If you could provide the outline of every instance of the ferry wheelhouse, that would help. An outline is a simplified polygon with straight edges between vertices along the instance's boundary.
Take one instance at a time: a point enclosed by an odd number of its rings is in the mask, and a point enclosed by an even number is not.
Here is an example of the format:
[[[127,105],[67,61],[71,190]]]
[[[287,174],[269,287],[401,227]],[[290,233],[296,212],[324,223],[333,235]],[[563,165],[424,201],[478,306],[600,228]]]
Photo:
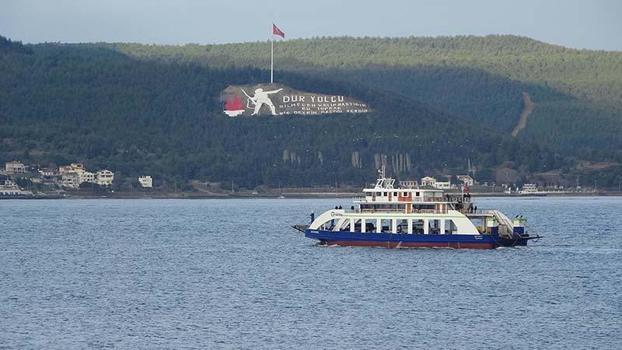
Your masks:
[[[382,170],[374,188],[364,188],[362,198],[355,199],[354,204],[350,210],[338,208],[326,211],[317,217],[311,214],[311,224],[293,226],[308,237],[317,240],[322,244],[348,246],[373,246],[393,248],[410,247],[437,247],[491,249],[502,246],[525,246],[527,241],[541,236],[530,236],[525,229],[526,220],[522,216],[511,219],[498,210],[478,210],[471,201],[470,193],[446,193],[442,190],[430,188],[394,188],[395,179],[387,178]]]

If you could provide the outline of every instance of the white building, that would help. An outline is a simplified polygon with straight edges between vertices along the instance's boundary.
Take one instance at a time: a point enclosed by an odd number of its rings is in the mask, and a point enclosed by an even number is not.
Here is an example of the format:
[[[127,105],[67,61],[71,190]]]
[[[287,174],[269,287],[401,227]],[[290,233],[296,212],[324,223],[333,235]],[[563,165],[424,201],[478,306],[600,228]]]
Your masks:
[[[95,183],[96,183],[101,186],[111,186],[114,178],[114,173],[108,170],[104,169],[97,172],[96,175]]]
[[[520,194],[531,194],[538,193],[538,189],[536,184],[530,183],[528,183],[523,185],[521,191],[520,189]]]
[[[140,184],[143,188],[152,188],[153,186],[152,176],[142,176],[138,178],[138,180]]]
[[[63,174],[71,172],[80,173],[86,170],[82,163],[71,163],[70,165],[60,166],[59,168],[59,172],[62,176]]]
[[[56,169],[50,168],[43,168],[45,169],[40,169],[38,170],[39,174],[43,177],[54,177],[59,175],[58,171]]]
[[[61,183],[63,187],[72,188],[79,188],[80,182],[80,177],[79,173],[75,172],[66,172],[62,175],[61,179]]]
[[[436,185],[436,179],[432,177],[425,177],[421,179],[421,184],[422,186],[426,186],[435,187]]]
[[[437,181],[433,187],[438,188],[436,189],[441,189],[446,190],[444,189],[449,189],[451,188],[451,184],[449,181],[445,182]]]
[[[399,181],[399,184],[401,188],[404,188],[413,189],[418,187],[418,184],[416,180],[407,180],[405,181]]]
[[[5,165],[5,171],[7,175],[22,174],[26,173],[26,168],[24,164],[23,164],[19,161],[12,161],[10,162],[6,162]]]
[[[465,186],[472,187],[475,183],[475,181],[471,176],[467,175],[457,175],[457,179],[462,182]]]
[[[82,172],[77,172],[79,176],[79,182],[82,183],[87,182],[91,183],[95,183],[95,174],[91,172],[87,171],[80,171]]]

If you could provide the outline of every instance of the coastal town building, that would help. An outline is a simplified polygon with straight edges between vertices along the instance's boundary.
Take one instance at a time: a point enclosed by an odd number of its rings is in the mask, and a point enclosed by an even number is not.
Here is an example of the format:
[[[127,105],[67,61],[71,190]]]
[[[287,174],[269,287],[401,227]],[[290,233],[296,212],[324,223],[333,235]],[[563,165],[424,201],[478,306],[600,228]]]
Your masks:
[[[436,179],[428,176],[421,179],[421,186],[425,186],[434,187],[436,186]]]
[[[139,184],[140,182],[141,187],[146,188],[152,188],[153,186],[153,181],[151,176],[141,176],[138,178]]]
[[[444,182],[438,181],[432,186],[438,189],[441,189],[446,190],[451,188],[451,183],[448,181]]]
[[[22,174],[26,173],[26,168],[24,164],[19,161],[11,161],[5,163],[5,173],[8,175]]]
[[[61,177],[61,186],[69,188],[79,188],[80,184],[85,183],[94,183],[101,186],[110,186],[114,178],[114,173],[106,169],[98,171],[94,173],[86,170],[85,166],[81,163],[72,163],[69,165],[59,166],[58,172]],[[40,170],[41,175],[45,174]],[[49,172],[49,174],[53,174],[53,172]]]
[[[399,181],[399,185],[403,188],[406,188],[413,189],[418,187],[418,182],[415,180],[406,180],[404,181]]]
[[[472,187],[475,183],[475,181],[471,176],[467,175],[457,175],[457,179],[462,182],[465,186]]]
[[[85,171],[85,166],[81,163],[71,163],[70,165],[60,166],[59,168],[59,172],[62,176],[63,175],[70,172],[74,172],[79,173]]]
[[[114,173],[109,170],[105,169],[103,170],[97,171],[95,179],[95,183],[96,183],[101,186],[111,186],[114,178]]]
[[[69,188],[79,188],[80,184],[85,183],[94,183],[101,186],[111,186],[115,175],[112,171],[104,169],[94,173],[86,170],[85,166],[81,163],[72,163],[69,165],[59,166],[58,172],[61,177],[61,186]],[[44,174],[40,169],[40,174]],[[52,175],[52,172],[48,173]]]
[[[520,191],[521,194],[533,194],[538,192],[538,189],[536,184],[532,183],[527,183],[523,185]]]
[[[75,188],[79,188],[80,182],[80,177],[79,173],[75,172],[66,172],[62,174],[61,179],[61,183],[63,187],[72,188],[77,189]]]
[[[91,172],[84,170],[86,171],[77,172],[77,173],[79,177],[79,182],[80,184],[85,182],[94,183],[95,183],[95,174]]]
[[[42,168],[44,169],[39,169],[38,172],[42,177],[49,178],[55,177],[60,175],[58,171],[58,169],[52,168]]]

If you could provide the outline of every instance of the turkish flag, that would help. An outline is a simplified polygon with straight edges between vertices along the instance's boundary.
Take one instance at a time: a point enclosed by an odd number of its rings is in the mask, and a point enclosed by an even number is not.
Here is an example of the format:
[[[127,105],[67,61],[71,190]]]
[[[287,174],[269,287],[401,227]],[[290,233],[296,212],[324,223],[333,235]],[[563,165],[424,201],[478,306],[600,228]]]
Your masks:
[[[285,33],[278,28],[274,23],[273,25],[272,34],[275,35],[279,36],[284,39],[285,35]]]

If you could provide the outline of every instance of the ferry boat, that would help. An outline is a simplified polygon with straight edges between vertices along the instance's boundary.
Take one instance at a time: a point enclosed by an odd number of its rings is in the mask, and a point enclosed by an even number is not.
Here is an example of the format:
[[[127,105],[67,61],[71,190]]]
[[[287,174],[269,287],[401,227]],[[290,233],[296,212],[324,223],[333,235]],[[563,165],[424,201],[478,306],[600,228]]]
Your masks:
[[[522,189],[518,192],[520,195],[527,196],[543,196],[547,195],[547,191],[539,191],[536,184],[523,184]]]
[[[297,225],[293,227],[304,233],[306,237],[317,240],[323,245],[356,246],[372,246],[392,248],[427,247],[490,249],[500,247],[525,246],[529,240],[542,238],[538,235],[530,236],[525,229],[526,219],[518,216],[511,220],[499,210],[479,210],[471,201],[469,192],[446,193],[442,190],[428,187],[404,188],[394,188],[395,179],[387,178],[383,168],[374,187],[362,189],[364,196],[355,200],[350,210],[338,207],[327,211],[316,217],[311,213],[311,225]]]
[[[33,197],[33,193],[31,191],[27,191],[20,189],[16,183],[8,179],[4,181],[4,184],[0,184],[0,199],[24,198],[29,198]]]

